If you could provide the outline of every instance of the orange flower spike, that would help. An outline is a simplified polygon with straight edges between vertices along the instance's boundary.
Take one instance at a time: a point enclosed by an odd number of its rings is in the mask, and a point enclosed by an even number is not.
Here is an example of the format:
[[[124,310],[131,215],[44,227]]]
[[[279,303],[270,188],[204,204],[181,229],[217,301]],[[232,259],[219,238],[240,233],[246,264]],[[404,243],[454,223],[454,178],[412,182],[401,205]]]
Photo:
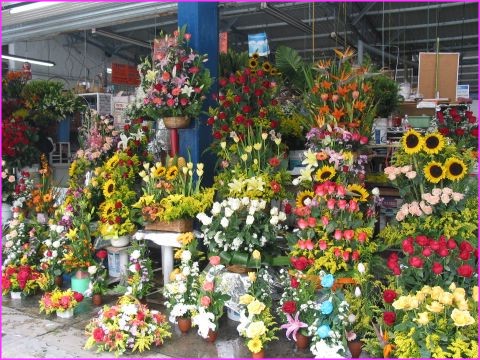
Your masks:
[[[330,109],[328,105],[325,105],[319,108],[319,114],[326,114],[330,113]]]
[[[357,101],[357,103],[356,101],[353,107],[361,112],[363,112],[366,106],[366,104],[365,103],[361,101]]]
[[[332,114],[338,122],[345,114],[345,111],[344,113],[343,109],[335,109],[332,113]]]

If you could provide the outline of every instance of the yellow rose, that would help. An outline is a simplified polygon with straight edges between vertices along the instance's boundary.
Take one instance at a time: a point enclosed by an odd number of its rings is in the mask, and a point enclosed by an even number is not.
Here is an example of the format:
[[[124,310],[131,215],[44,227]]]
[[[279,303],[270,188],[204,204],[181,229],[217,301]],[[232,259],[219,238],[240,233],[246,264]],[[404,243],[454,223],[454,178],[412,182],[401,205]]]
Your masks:
[[[465,301],[465,290],[462,288],[456,288],[453,293],[453,298],[455,302],[455,303],[459,303]]]
[[[261,313],[265,308],[266,307],[265,304],[257,300],[255,300],[250,303],[247,307],[249,314],[257,315]]]
[[[456,307],[460,310],[468,310],[468,303],[465,299],[461,299],[463,300],[456,302]]]
[[[245,295],[240,296],[239,301],[240,304],[244,304],[247,305],[251,303],[251,302],[256,299],[252,296],[248,294],[243,294]]]
[[[263,322],[264,321],[255,321],[257,322],[253,322],[247,327],[246,332],[246,336],[251,339],[259,337],[265,334],[266,330],[265,326]]]
[[[472,290],[472,297],[475,302],[478,302],[479,297],[478,292],[478,286],[474,286]]]
[[[453,282],[452,282],[449,287],[448,289],[453,292],[456,288],[456,284]]]
[[[258,250],[254,250],[252,253],[252,258],[255,260],[259,260],[261,259],[261,255],[259,251]]]
[[[430,286],[426,285],[424,285],[422,289],[420,291],[425,294],[428,295],[430,295],[432,288]]]
[[[421,312],[423,313],[418,313],[418,317],[413,320],[417,322],[417,323],[421,325],[425,325],[429,323],[429,321],[428,312]]]
[[[444,291],[441,287],[437,286],[436,286],[432,288],[431,292],[431,296],[433,300],[438,300],[440,296]]]
[[[445,292],[441,294],[438,299],[439,302],[445,305],[452,305],[453,299],[453,294],[449,293],[450,292]]]
[[[415,297],[419,302],[423,302],[425,299],[426,298],[426,294],[421,291],[417,291],[416,295],[415,293]]]
[[[254,272],[248,272],[248,277],[251,282],[255,282],[256,280],[256,273]]]
[[[437,301],[433,301],[431,304],[426,306],[427,310],[434,313],[439,313],[443,311],[444,307],[442,304]]]
[[[248,349],[253,353],[256,353],[260,352],[263,347],[263,345],[260,339],[259,338],[255,338],[250,340],[249,340],[247,344]]]
[[[391,304],[397,310],[401,310],[405,309],[407,301],[407,297],[405,296],[401,296]]]
[[[451,317],[454,322],[455,326],[459,327],[466,326],[473,324],[475,321],[468,311],[462,310],[454,309],[451,314]]]

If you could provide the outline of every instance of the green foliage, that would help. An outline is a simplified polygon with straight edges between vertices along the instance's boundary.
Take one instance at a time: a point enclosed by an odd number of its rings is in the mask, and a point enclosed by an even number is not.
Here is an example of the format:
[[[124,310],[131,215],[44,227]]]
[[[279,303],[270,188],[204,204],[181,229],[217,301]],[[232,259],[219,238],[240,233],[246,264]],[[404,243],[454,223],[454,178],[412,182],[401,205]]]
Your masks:
[[[281,73],[286,85],[290,86],[294,92],[300,94],[309,91],[313,86],[313,72],[311,66],[306,64],[296,50],[286,46],[279,46],[276,51],[275,59],[277,67]]]
[[[398,106],[400,100],[398,95],[399,87],[396,81],[385,75],[380,75],[372,78],[373,89],[374,95],[374,103],[377,104],[377,115],[380,117],[385,118],[389,116]]]
[[[221,53],[219,57],[220,74],[227,77],[231,74],[241,70],[248,66],[248,62],[249,58],[247,51],[241,52],[237,52],[231,49],[228,49],[227,53]]]

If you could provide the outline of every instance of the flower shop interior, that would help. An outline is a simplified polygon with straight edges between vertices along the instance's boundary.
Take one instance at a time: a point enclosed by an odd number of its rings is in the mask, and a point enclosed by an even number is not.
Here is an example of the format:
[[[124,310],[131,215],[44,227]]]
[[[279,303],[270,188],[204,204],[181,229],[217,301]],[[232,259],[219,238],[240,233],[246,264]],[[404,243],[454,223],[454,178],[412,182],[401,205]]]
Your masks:
[[[120,357],[181,358],[478,358],[478,2],[204,2],[2,2],[2,358]]]

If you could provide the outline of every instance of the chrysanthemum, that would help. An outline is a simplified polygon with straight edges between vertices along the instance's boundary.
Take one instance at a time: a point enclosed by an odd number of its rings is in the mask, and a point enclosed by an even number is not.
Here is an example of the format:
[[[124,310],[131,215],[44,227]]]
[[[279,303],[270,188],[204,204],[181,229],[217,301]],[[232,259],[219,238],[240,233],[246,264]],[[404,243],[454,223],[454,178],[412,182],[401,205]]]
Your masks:
[[[169,181],[173,180],[177,177],[178,173],[178,169],[177,166],[173,166],[169,167],[166,173],[166,179]]]
[[[423,143],[423,150],[428,154],[437,154],[443,149],[445,145],[445,141],[444,136],[437,132],[436,132],[425,135]]]
[[[464,178],[467,173],[467,167],[465,163],[460,159],[454,157],[450,157],[452,158],[447,159],[444,165],[445,173],[445,177],[452,181],[458,181]]]
[[[315,196],[314,195],[313,191],[304,190],[306,191],[302,191],[297,195],[296,202],[296,207],[302,207],[306,205],[304,200],[311,199]]]
[[[332,166],[324,165],[323,167],[316,171],[315,178],[317,181],[322,181],[322,182],[333,178],[336,174],[336,171],[334,167]]]
[[[116,187],[115,181],[112,179],[108,179],[103,186],[103,193],[106,198],[110,198],[115,191]]]
[[[423,143],[423,138],[421,134],[415,130],[411,129],[406,132],[402,138],[402,143],[405,153],[410,154],[414,154],[418,153],[422,149]]]
[[[369,194],[367,190],[362,186],[358,184],[352,184],[347,186],[347,190],[352,193],[356,195],[356,199],[361,202],[367,201],[368,199]]]
[[[248,341],[247,345],[248,349],[253,353],[257,353],[260,352],[263,346],[259,336]]]
[[[445,171],[441,163],[440,163],[436,161],[432,161],[428,163],[427,163],[423,170],[424,172],[425,178],[431,183],[435,183],[435,184],[439,182],[443,179],[445,178]]]

